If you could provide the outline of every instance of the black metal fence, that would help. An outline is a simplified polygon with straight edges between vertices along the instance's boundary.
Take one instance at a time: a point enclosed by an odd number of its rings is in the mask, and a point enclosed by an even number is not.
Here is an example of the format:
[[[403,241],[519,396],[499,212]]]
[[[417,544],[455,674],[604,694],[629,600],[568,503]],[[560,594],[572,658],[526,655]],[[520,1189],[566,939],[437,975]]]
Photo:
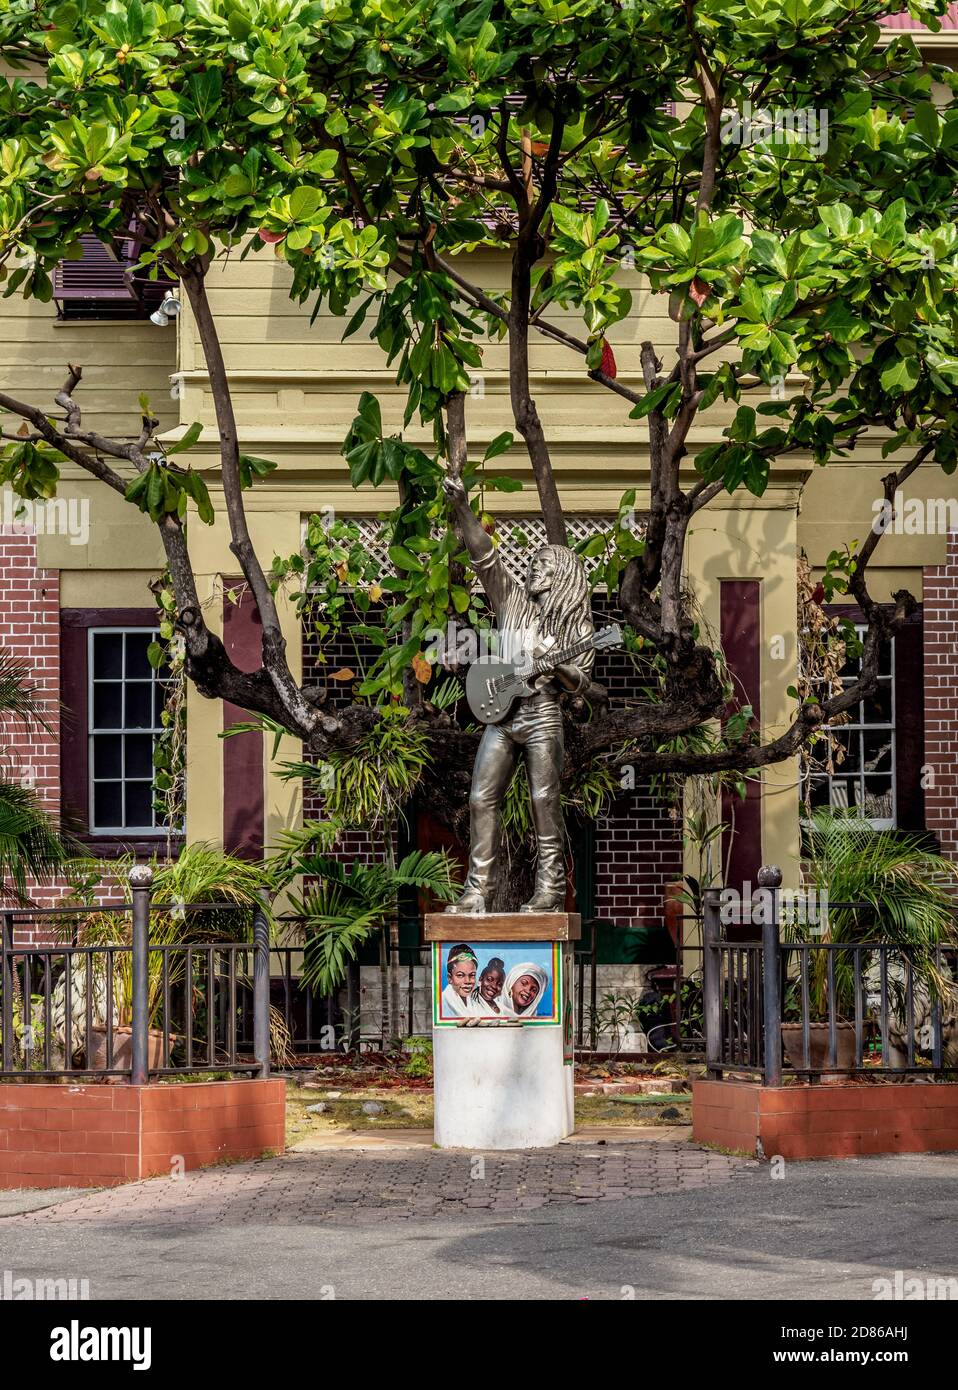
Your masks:
[[[759,889],[738,911],[723,906],[721,888],[705,890],[703,977],[707,1074],[718,1078],[731,1072],[753,1076],[775,1087],[789,1075],[816,1082],[823,1076],[904,1075],[940,1076],[958,1072],[958,1017],[955,1004],[958,955],[952,948],[910,946],[887,940],[782,939],[781,871],[765,866],[758,874]],[[872,912],[872,904],[830,901],[827,912]],[[741,939],[750,926],[755,929],[752,939]]]
[[[150,938],[150,924],[157,916],[237,913],[236,904],[208,903],[150,906],[150,871],[140,866],[131,873],[132,901],[26,911],[11,908],[0,912],[0,1077],[45,1077],[68,1075],[114,1077],[145,1085],[150,1075],[220,1072],[268,1076],[270,1063],[269,924],[264,909],[253,910],[248,939],[166,943]],[[109,919],[117,939],[88,945],[74,940],[38,945],[16,942],[17,928],[27,922],[95,923]]]
[[[431,1028],[430,947],[402,944],[397,922],[386,926],[376,975],[361,982],[359,965],[350,963],[342,989],[327,997],[312,989],[302,969],[305,943],[302,918],[276,918],[283,940],[270,942],[271,923],[266,911],[227,903],[170,904],[152,902],[150,870],[140,865],[131,874],[131,901],[43,908],[0,908],[0,1077],[111,1077],[141,1084],[151,1076],[223,1072],[266,1076],[272,1059],[286,1066],[311,1065],[316,1054],[388,1047],[392,1040]],[[574,947],[574,1044],[577,1052],[601,1054],[604,1045],[596,1010],[599,981],[595,930]],[[659,1053],[701,1044],[699,1024],[683,1016],[685,981],[680,952],[671,996],[667,995],[650,1050]],[[183,919],[195,914],[205,917],[203,932],[183,928]],[[36,945],[21,939],[30,933],[40,939]],[[180,919],[177,931],[168,930],[171,919]]]

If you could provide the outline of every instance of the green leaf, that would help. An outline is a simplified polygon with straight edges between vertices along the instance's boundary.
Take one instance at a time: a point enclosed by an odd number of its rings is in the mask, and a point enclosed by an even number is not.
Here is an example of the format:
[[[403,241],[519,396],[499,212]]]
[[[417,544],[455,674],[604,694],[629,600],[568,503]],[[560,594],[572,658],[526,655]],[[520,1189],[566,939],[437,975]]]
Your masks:
[[[203,426],[197,422],[193,422],[180,439],[171,445],[166,446],[166,454],[171,455],[181,453],[193,447],[201,435]]]
[[[504,431],[495,437],[486,450],[483,456],[483,463],[503,454],[511,447],[514,442],[514,435],[509,431]]]
[[[927,101],[917,103],[914,113],[913,122],[919,134],[925,142],[933,148],[937,148],[940,142],[941,128],[941,122],[935,105],[931,102]]]
[[[410,572],[423,573],[423,565],[405,547],[398,545],[390,547],[388,553],[393,565],[398,569]]]
[[[671,394],[676,393],[681,394],[681,387],[679,383],[666,382],[650,392],[634,406],[628,418],[637,419],[644,418],[654,409],[662,405]]]
[[[915,357],[900,357],[892,360],[881,372],[880,379],[882,388],[894,396],[913,388],[917,385],[920,375],[919,363]]]

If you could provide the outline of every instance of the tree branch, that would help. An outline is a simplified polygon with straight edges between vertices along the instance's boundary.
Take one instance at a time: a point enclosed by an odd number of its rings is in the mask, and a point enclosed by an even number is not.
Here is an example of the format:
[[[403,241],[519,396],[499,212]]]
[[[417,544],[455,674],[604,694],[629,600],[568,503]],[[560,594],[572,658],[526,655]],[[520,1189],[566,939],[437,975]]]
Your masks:
[[[263,664],[289,717],[297,729],[311,732],[319,720],[318,712],[308,704],[292,677],[286,660],[284,639],[273,595],[250,537],[242,494],[238,435],[229,382],[214,320],[209,306],[203,272],[194,266],[189,268],[183,278],[184,287],[190,302],[205,357],[220,437],[221,472],[225,503],[231,536],[230,548],[239,563],[256,603],[262,625]]]

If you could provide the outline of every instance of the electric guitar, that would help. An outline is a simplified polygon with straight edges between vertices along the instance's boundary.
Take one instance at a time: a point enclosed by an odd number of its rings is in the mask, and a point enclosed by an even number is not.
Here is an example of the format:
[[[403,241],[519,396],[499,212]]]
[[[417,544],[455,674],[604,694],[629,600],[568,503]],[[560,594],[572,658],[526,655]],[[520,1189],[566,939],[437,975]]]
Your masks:
[[[499,723],[509,716],[517,700],[535,693],[532,682],[536,677],[589,651],[622,646],[622,633],[618,625],[612,625],[561,650],[552,650],[522,665],[492,657],[480,658],[470,666],[466,679],[466,696],[472,714],[483,724]]]

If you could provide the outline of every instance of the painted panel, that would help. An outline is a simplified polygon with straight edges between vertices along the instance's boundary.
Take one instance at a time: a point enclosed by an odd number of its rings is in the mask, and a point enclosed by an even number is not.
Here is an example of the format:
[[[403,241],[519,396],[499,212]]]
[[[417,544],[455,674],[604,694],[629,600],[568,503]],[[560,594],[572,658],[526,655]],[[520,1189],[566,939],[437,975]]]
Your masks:
[[[439,1026],[481,1026],[541,1024],[557,1024],[561,1019],[563,989],[559,942],[479,942],[475,947],[465,942],[433,944],[434,1025]]]

